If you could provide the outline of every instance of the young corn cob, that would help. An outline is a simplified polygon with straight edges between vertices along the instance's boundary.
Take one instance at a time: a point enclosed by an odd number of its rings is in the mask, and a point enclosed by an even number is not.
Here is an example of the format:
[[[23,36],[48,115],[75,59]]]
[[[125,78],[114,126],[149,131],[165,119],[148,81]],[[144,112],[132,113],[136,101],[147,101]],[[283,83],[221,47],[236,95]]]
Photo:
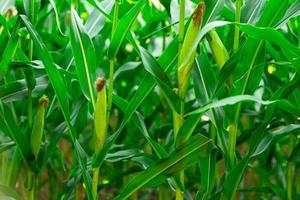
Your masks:
[[[96,80],[96,88],[98,95],[95,108],[94,125],[95,125],[96,145],[95,149],[97,153],[103,148],[106,137],[107,109],[107,103],[106,88],[105,83],[106,85],[106,80],[102,77],[101,77]]]
[[[219,70],[221,70],[224,65],[229,58],[229,56],[227,50],[219,37],[216,31],[214,29],[210,31],[209,30],[209,34],[211,41],[210,39],[209,44],[210,46],[215,59]]]
[[[179,57],[178,77],[179,91],[179,96],[182,98],[185,94],[187,87],[190,73],[194,59],[196,55],[196,50],[190,54],[188,53],[191,46],[195,43],[197,36],[199,33],[203,19],[203,18],[205,11],[205,4],[201,1],[193,14],[192,19],[190,23],[186,33],[181,51]],[[188,55],[192,55],[189,58]]]
[[[31,148],[34,155],[36,159],[37,159],[41,144],[42,140],[43,133],[44,129],[44,121],[45,113],[47,106],[49,102],[48,98],[44,94],[39,100],[39,105],[38,110],[36,114],[33,126],[31,137]]]

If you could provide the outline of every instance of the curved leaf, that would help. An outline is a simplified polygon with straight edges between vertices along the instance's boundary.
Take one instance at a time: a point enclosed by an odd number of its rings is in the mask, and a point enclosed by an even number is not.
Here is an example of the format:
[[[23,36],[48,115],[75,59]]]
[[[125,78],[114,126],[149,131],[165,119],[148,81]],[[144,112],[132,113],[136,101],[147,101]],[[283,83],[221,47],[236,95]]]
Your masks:
[[[7,200],[9,199],[20,200],[22,199],[18,193],[13,189],[12,188],[1,184],[0,187],[0,199],[7,199]]]
[[[73,7],[71,9],[71,42],[72,50],[74,55],[77,74],[81,88],[84,94],[88,100],[92,102],[93,108],[95,108],[95,99],[96,93],[93,84],[96,79],[96,59],[95,50],[92,42],[82,23],[81,19],[79,17]]]
[[[132,25],[138,15],[140,11],[143,7],[146,1],[147,0],[139,0],[133,7],[133,8],[128,11],[118,22],[116,28],[115,33],[112,38],[111,43],[108,50],[108,55],[110,59],[114,58],[116,55],[125,37]]]
[[[18,37],[16,32],[15,31],[9,39],[2,55],[0,62],[0,80],[2,80],[8,71],[9,64],[11,61],[16,51],[18,43]]]
[[[181,146],[176,150],[168,157],[159,161],[159,162],[151,166],[144,171],[134,177],[125,187],[118,197],[115,198],[115,200],[120,200],[125,199],[129,197],[136,191],[160,175],[166,172],[176,165],[177,163],[181,162],[185,162],[185,159],[190,156],[194,157],[196,153],[196,155],[201,157],[201,153],[206,154],[212,150],[213,146],[209,139],[201,135],[197,135],[192,138],[192,140],[186,143]],[[199,161],[196,159],[194,159],[194,163]],[[177,169],[182,171],[182,168]]]
[[[62,30],[61,27],[60,20],[59,19],[59,15],[55,4],[54,0],[49,0],[50,3],[53,8],[55,14],[56,22],[56,23],[59,31],[64,37],[65,35]]]
[[[293,114],[295,114],[299,115],[300,113],[300,109],[295,106],[287,100],[284,99],[280,100],[270,100],[272,101],[258,99],[257,97],[249,95],[238,95],[236,96],[228,97],[223,99],[214,101],[203,106],[187,114],[188,115],[192,115],[199,114],[205,112],[209,109],[214,108],[237,104],[237,103],[250,101],[265,105],[269,105],[273,104],[282,109]]]
[[[121,132],[126,125],[128,123],[132,116],[143,101],[149,94],[155,86],[155,81],[151,75],[150,74],[146,74],[142,80],[140,84],[138,89],[135,94],[129,102],[128,106],[126,110],[125,115],[120,126],[116,132],[107,139],[107,141],[103,149],[99,155],[93,162],[93,166],[97,166],[101,165],[104,159],[106,154],[107,154],[111,147],[119,136]],[[176,63],[178,54],[177,53],[177,52],[173,50],[178,48],[178,42],[176,37],[173,41],[165,51],[160,57],[158,60],[158,62],[164,70],[168,73]]]
[[[101,7],[103,3],[103,12],[99,11],[96,7],[90,15],[86,23],[85,22],[85,27],[88,33],[91,38],[95,37],[103,28],[105,24],[107,16],[105,15],[106,14],[110,12],[112,10],[114,3],[114,1],[109,0],[103,1],[100,4]],[[103,13],[104,11],[106,13],[104,14]]]
[[[142,61],[146,70],[147,71],[151,74],[156,81],[168,102],[171,109],[177,111],[175,112],[180,113],[180,100],[171,87],[170,88],[171,82],[167,75],[160,66],[158,62],[155,59],[147,50],[142,47],[139,47],[139,48],[141,55]]]
[[[91,187],[92,189],[91,179],[90,175],[87,173],[83,154],[83,151],[80,146],[76,139],[76,133],[71,123],[70,116],[69,106],[69,102],[66,93],[66,87],[60,74],[56,67],[52,57],[42,40],[32,25],[28,20],[26,16],[20,15],[21,19],[22,19],[36,46],[38,50],[39,55],[42,60],[46,70],[59,102],[61,107],[62,112],[67,123],[69,130],[70,128],[72,142],[74,146],[76,152],[77,160],[78,160],[85,183],[88,199],[92,199]]]

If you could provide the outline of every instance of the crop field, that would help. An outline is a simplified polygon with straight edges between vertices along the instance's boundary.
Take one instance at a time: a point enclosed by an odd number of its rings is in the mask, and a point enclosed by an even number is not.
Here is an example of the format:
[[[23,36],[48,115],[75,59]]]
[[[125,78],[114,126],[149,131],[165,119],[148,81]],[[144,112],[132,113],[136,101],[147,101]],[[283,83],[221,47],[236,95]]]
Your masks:
[[[300,200],[300,0],[0,0],[0,200],[233,200]]]

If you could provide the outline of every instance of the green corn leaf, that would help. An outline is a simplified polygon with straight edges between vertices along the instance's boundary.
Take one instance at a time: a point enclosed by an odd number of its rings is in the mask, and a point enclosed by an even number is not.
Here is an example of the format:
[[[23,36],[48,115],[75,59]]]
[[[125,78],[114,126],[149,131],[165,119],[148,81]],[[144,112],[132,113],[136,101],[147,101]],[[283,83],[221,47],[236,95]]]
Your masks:
[[[282,0],[281,2],[273,0],[272,1],[268,1],[264,10],[264,11],[256,25],[260,27],[263,26],[268,26],[272,27],[281,20],[284,16],[288,8],[289,1],[287,0]]]
[[[241,22],[245,23],[256,24],[259,19],[265,6],[266,1],[262,0],[254,0],[250,1],[246,1],[241,10]]]
[[[273,140],[277,139],[275,138],[280,138],[285,136],[300,128],[300,126],[295,124],[292,124],[287,126],[266,134],[261,140],[260,143],[251,143],[251,148],[255,149],[255,152],[251,153],[245,158],[235,167],[229,172],[228,177],[225,181],[224,186],[225,184],[225,186],[224,190],[226,195],[227,195],[231,198],[233,197],[233,193],[236,189],[237,188],[239,183],[238,180],[240,180],[246,168],[248,163],[255,157],[259,155],[265,151],[267,149],[268,149]],[[264,127],[257,130],[263,131]]]
[[[114,3],[114,1],[110,1],[107,3],[107,1],[104,1],[100,3],[96,0],[88,0],[88,2],[92,5],[101,13],[108,19],[112,20],[112,16],[110,15],[108,10],[105,9],[108,8],[104,6],[106,5],[107,7],[109,5],[107,4],[113,3]],[[103,5],[101,4],[105,4]]]
[[[250,101],[258,103],[264,105],[269,105],[273,104],[279,108],[284,110],[290,113],[298,115],[300,113],[300,109],[299,109],[290,102],[289,101],[284,99],[272,100],[271,101],[267,100],[262,100],[250,95],[239,95],[235,96],[229,97],[223,99],[214,101],[203,106],[187,114],[189,115],[193,115],[205,112],[210,109],[212,108],[223,107],[229,105],[233,105],[242,102],[248,102]]]
[[[92,42],[90,38],[83,25],[81,20],[74,9],[75,8],[71,8],[71,43],[72,49],[74,56],[77,74],[82,90],[88,100],[92,102],[93,108],[95,108],[95,98],[96,94],[94,89],[93,84],[96,78],[96,59],[95,50]]]
[[[242,176],[246,168],[248,163],[251,160],[247,157],[246,157],[238,164],[232,168],[227,177],[224,183],[224,193],[223,198],[233,199],[235,191],[236,191],[239,183],[239,179],[240,181]]]
[[[149,134],[145,124],[143,120],[143,118],[140,113],[136,112],[137,113],[134,113],[131,120],[133,121],[133,122],[138,128],[145,138],[149,143],[155,152],[158,156],[160,158],[166,157],[168,154],[164,148],[158,143],[151,138]],[[120,97],[115,95],[113,95],[113,102],[124,112],[125,112],[128,105],[128,102]]]
[[[177,112],[178,113],[180,113],[180,100],[179,98],[175,93],[170,86],[171,83],[168,77],[159,64],[151,54],[145,49],[143,47],[139,47],[139,48],[141,55],[142,61],[146,70],[153,76],[160,88],[168,102],[171,109]]]
[[[204,0],[205,5],[206,7],[206,11],[203,20],[203,24],[206,24],[210,22],[216,20],[214,19],[218,17],[219,14],[220,16],[222,9],[223,11],[224,5],[224,0]]]
[[[56,199],[83,199],[94,200],[99,198],[118,199],[142,198],[207,200],[212,199],[300,199],[297,189],[300,183],[298,160],[299,156],[300,70],[300,0],[203,0],[199,1],[171,0],[152,1],[142,0],[89,0],[85,1],[71,0],[66,1],[52,0],[0,0],[0,181],[4,187],[0,189],[0,199],[29,199],[41,197]],[[108,114],[105,108],[104,92],[98,96],[95,85],[97,77],[105,77],[110,80],[105,91],[109,94],[112,105]],[[45,93],[51,100],[50,107],[41,111],[38,100]],[[182,122],[179,128],[173,118],[180,110]],[[34,179],[45,182],[45,188],[33,187]],[[179,23],[182,28],[184,40],[178,40]],[[34,124],[27,120],[36,116]],[[22,184],[27,179],[24,190]],[[239,41],[238,49],[235,42]]]
[[[0,198],[3,199],[11,199],[20,200],[22,199],[20,195],[12,188],[1,184],[0,187]]]
[[[93,38],[105,27],[106,18],[112,19],[111,18],[107,13],[109,13],[112,9],[115,1],[107,0],[100,3],[100,7],[103,3],[103,12],[99,11],[96,7],[89,17],[85,24],[85,27],[90,37]]]
[[[210,196],[212,192],[213,188],[215,184],[216,166],[216,160],[217,152],[216,150],[212,150],[207,157],[205,157],[199,162],[199,166],[201,174],[200,193],[201,198],[198,198],[204,200],[209,199]]]
[[[251,77],[251,71],[253,70],[255,62],[260,51],[262,47],[262,41],[253,38],[249,38],[243,47],[241,54],[241,60],[237,67],[237,73],[235,73],[233,79],[236,80],[235,83],[236,87],[233,92],[235,94],[245,94]],[[264,12],[256,24],[256,26],[261,27],[273,27],[283,16],[287,9],[288,4],[287,0],[280,2],[272,0],[268,2],[264,11]],[[251,87],[257,87],[256,85]]]
[[[27,67],[29,68],[24,69],[24,74],[27,86],[30,90],[33,90],[35,88],[36,84],[36,80],[33,74],[33,70],[31,66]],[[29,62],[29,59],[28,58],[23,51],[19,48],[17,48],[16,53],[16,54],[19,60],[20,59],[24,61]]]
[[[139,88],[136,92],[135,94],[129,102],[129,104],[127,108],[126,114],[124,117],[123,123],[126,124],[131,117],[132,115],[147,96],[154,87],[155,85],[155,81],[150,74],[146,74],[143,79],[139,86]],[[169,73],[176,62],[177,54],[174,50],[174,49],[178,48],[178,45],[177,38],[174,38],[173,42],[172,42],[162,55],[159,57],[158,62],[165,72]]]
[[[216,73],[215,73],[207,55],[203,54],[197,57],[192,73],[194,84],[194,89],[198,102],[204,105],[211,101],[214,97],[215,90],[217,85]],[[222,114],[224,112],[222,108],[216,108],[209,110],[207,114],[213,124],[217,130],[217,142],[224,156],[224,157],[228,157],[227,146],[227,133],[222,126],[223,117]],[[183,126],[179,132],[182,136],[186,139],[191,136],[188,135],[189,131],[184,131],[184,124],[191,120],[193,125],[189,125],[191,127],[195,126],[200,122],[192,119],[197,117],[197,115],[193,116],[188,117],[184,123]],[[199,112],[199,119],[203,114]],[[224,81],[222,83],[224,86]]]
[[[257,150],[257,146],[258,146],[265,131],[272,118],[272,116],[275,112],[276,109],[275,109],[274,105],[270,105],[270,106],[265,116],[264,122],[260,126],[256,128],[252,134],[252,136],[250,139],[250,149],[247,156],[238,164],[232,169],[231,169],[226,178],[224,184],[224,191],[225,195],[231,199],[232,199],[245,170],[248,164],[251,160],[251,155]],[[286,96],[286,95],[291,93],[300,82],[300,78],[297,78],[293,79],[289,82],[276,91],[271,99],[275,99]]]
[[[42,40],[42,39],[35,30],[32,25],[28,20],[26,16],[22,15],[21,14],[21,19],[22,19],[27,29],[35,43],[39,51],[38,50],[39,55],[42,59],[44,65],[47,72],[52,85],[56,94],[59,99],[60,103],[63,108],[63,112],[66,118],[69,119],[70,117],[69,104],[67,96],[65,92],[66,90],[67,92],[66,87],[60,74],[55,65],[51,55],[50,54]]]
[[[143,7],[146,1],[147,0],[139,0],[122,18],[118,21],[115,33],[112,38],[110,46],[109,45],[108,55],[110,59],[113,59],[116,55],[126,35],[130,29],[133,23],[138,15],[140,11]]]
[[[193,155],[194,153],[198,154],[205,153],[209,152],[213,147],[209,139],[201,135],[196,135],[191,141],[186,143],[181,146],[174,152],[168,157],[151,166],[144,171],[134,177],[125,187],[118,197],[114,198],[117,200],[121,199],[125,199],[129,197],[136,191],[152,180],[174,167],[177,163],[182,162],[188,157]],[[193,160],[196,162],[198,160]]]
[[[31,150],[30,145],[30,141],[20,129],[18,125],[16,125],[16,122],[11,111],[6,105],[2,105],[2,109],[0,109],[0,125],[1,131],[2,131],[15,142],[17,146],[20,150],[20,152],[26,164],[29,165],[30,169],[35,172],[39,172],[34,161],[34,156]]]
[[[276,27],[280,27],[288,22],[291,18],[296,17],[300,15],[300,2],[299,0],[295,0],[289,7],[286,12],[284,16],[276,25]]]
[[[4,152],[9,149],[15,146],[15,143],[13,142],[7,142],[5,143],[1,143],[0,146],[0,153]]]
[[[12,34],[12,35],[7,43],[7,44],[2,55],[0,63],[0,80],[2,80],[8,71],[9,65],[9,64],[13,58],[14,55],[16,51],[18,43],[18,37],[16,33],[16,32]]]
[[[62,30],[60,21],[58,11],[54,0],[49,0],[50,3],[52,7],[55,14],[56,23],[59,31],[61,35],[65,36],[65,35]]]
[[[294,45],[290,42],[278,31],[277,31],[273,28],[261,28],[250,25],[244,24],[238,24],[240,30],[246,33],[250,36],[257,39],[264,40],[268,41],[272,43],[280,46],[284,51],[288,51],[292,53],[293,55],[294,56],[299,57],[300,55],[300,48]],[[280,43],[277,42],[280,41]]]
[[[93,166],[98,166],[102,164],[106,154],[107,154],[111,147],[119,136],[121,132],[127,123],[128,123],[132,116],[143,101],[155,86],[155,81],[151,75],[150,74],[146,74],[143,79],[139,86],[139,88],[136,92],[135,94],[129,102],[126,110],[125,115],[120,126],[116,132],[110,137],[107,139],[107,143],[105,145],[103,149],[97,158],[95,158],[93,162]],[[158,60],[158,62],[161,66],[167,73],[171,71],[172,67],[176,64],[177,53],[172,50],[174,49],[178,49],[178,44],[177,39],[176,37],[166,50],[160,57]]]
[[[27,98],[28,92],[27,82],[24,80],[17,80],[19,81],[9,82],[11,83],[4,85],[6,86],[0,86],[0,99],[5,103],[13,102],[16,101],[20,100],[24,98]],[[33,91],[33,95],[37,95],[39,93],[43,91],[47,88],[48,84],[48,79],[45,77],[40,77],[38,78],[37,79],[37,83],[36,87]]]
[[[46,47],[41,38],[28,20],[26,16],[21,15],[21,19],[22,19],[36,46],[38,49],[39,55],[42,59],[44,65],[50,80],[56,94],[62,110],[64,117],[71,132],[71,136],[72,142],[76,151],[76,155],[82,172],[85,183],[87,195],[89,199],[92,199],[91,188],[92,188],[91,179],[90,175],[87,173],[83,158],[80,147],[80,145],[77,141],[75,136],[76,134],[74,129],[71,123],[70,118],[69,104],[68,99],[66,93],[66,87],[60,74],[56,67],[52,57]]]
[[[262,138],[255,151],[251,156],[251,158],[255,157],[259,155],[265,151],[267,149],[268,149],[271,144],[276,138],[280,138],[292,133],[300,128],[300,125],[295,124],[291,124],[286,126],[270,132],[271,133],[268,133]]]

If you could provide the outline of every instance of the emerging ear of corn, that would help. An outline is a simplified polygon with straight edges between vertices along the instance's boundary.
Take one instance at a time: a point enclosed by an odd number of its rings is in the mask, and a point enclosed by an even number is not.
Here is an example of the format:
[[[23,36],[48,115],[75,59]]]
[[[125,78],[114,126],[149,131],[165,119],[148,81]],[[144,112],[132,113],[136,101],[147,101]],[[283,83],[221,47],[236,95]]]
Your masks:
[[[216,31],[214,29],[210,31],[209,32],[210,39],[209,44],[210,46],[215,59],[219,70],[221,70],[224,65],[229,58],[229,56],[227,50],[219,37]]]
[[[95,149],[98,154],[102,149],[103,148],[106,137],[106,133],[107,113],[107,105],[106,86],[106,80],[102,77],[101,77],[96,80],[96,89],[98,94],[95,109],[94,117],[95,132],[96,140]]]
[[[39,100],[39,105],[38,110],[36,114],[33,126],[31,137],[31,148],[34,155],[36,159],[37,159],[39,151],[41,146],[43,133],[44,129],[44,124],[45,112],[49,102],[48,98],[44,94]]]
[[[193,14],[192,19],[189,25],[186,33],[181,51],[179,57],[178,76],[179,92],[179,96],[182,98],[185,94],[187,88],[189,77],[190,72],[196,55],[196,50],[191,53],[189,52],[192,45],[196,42],[197,36],[199,33],[203,19],[203,18],[205,11],[205,4],[201,1]]]

